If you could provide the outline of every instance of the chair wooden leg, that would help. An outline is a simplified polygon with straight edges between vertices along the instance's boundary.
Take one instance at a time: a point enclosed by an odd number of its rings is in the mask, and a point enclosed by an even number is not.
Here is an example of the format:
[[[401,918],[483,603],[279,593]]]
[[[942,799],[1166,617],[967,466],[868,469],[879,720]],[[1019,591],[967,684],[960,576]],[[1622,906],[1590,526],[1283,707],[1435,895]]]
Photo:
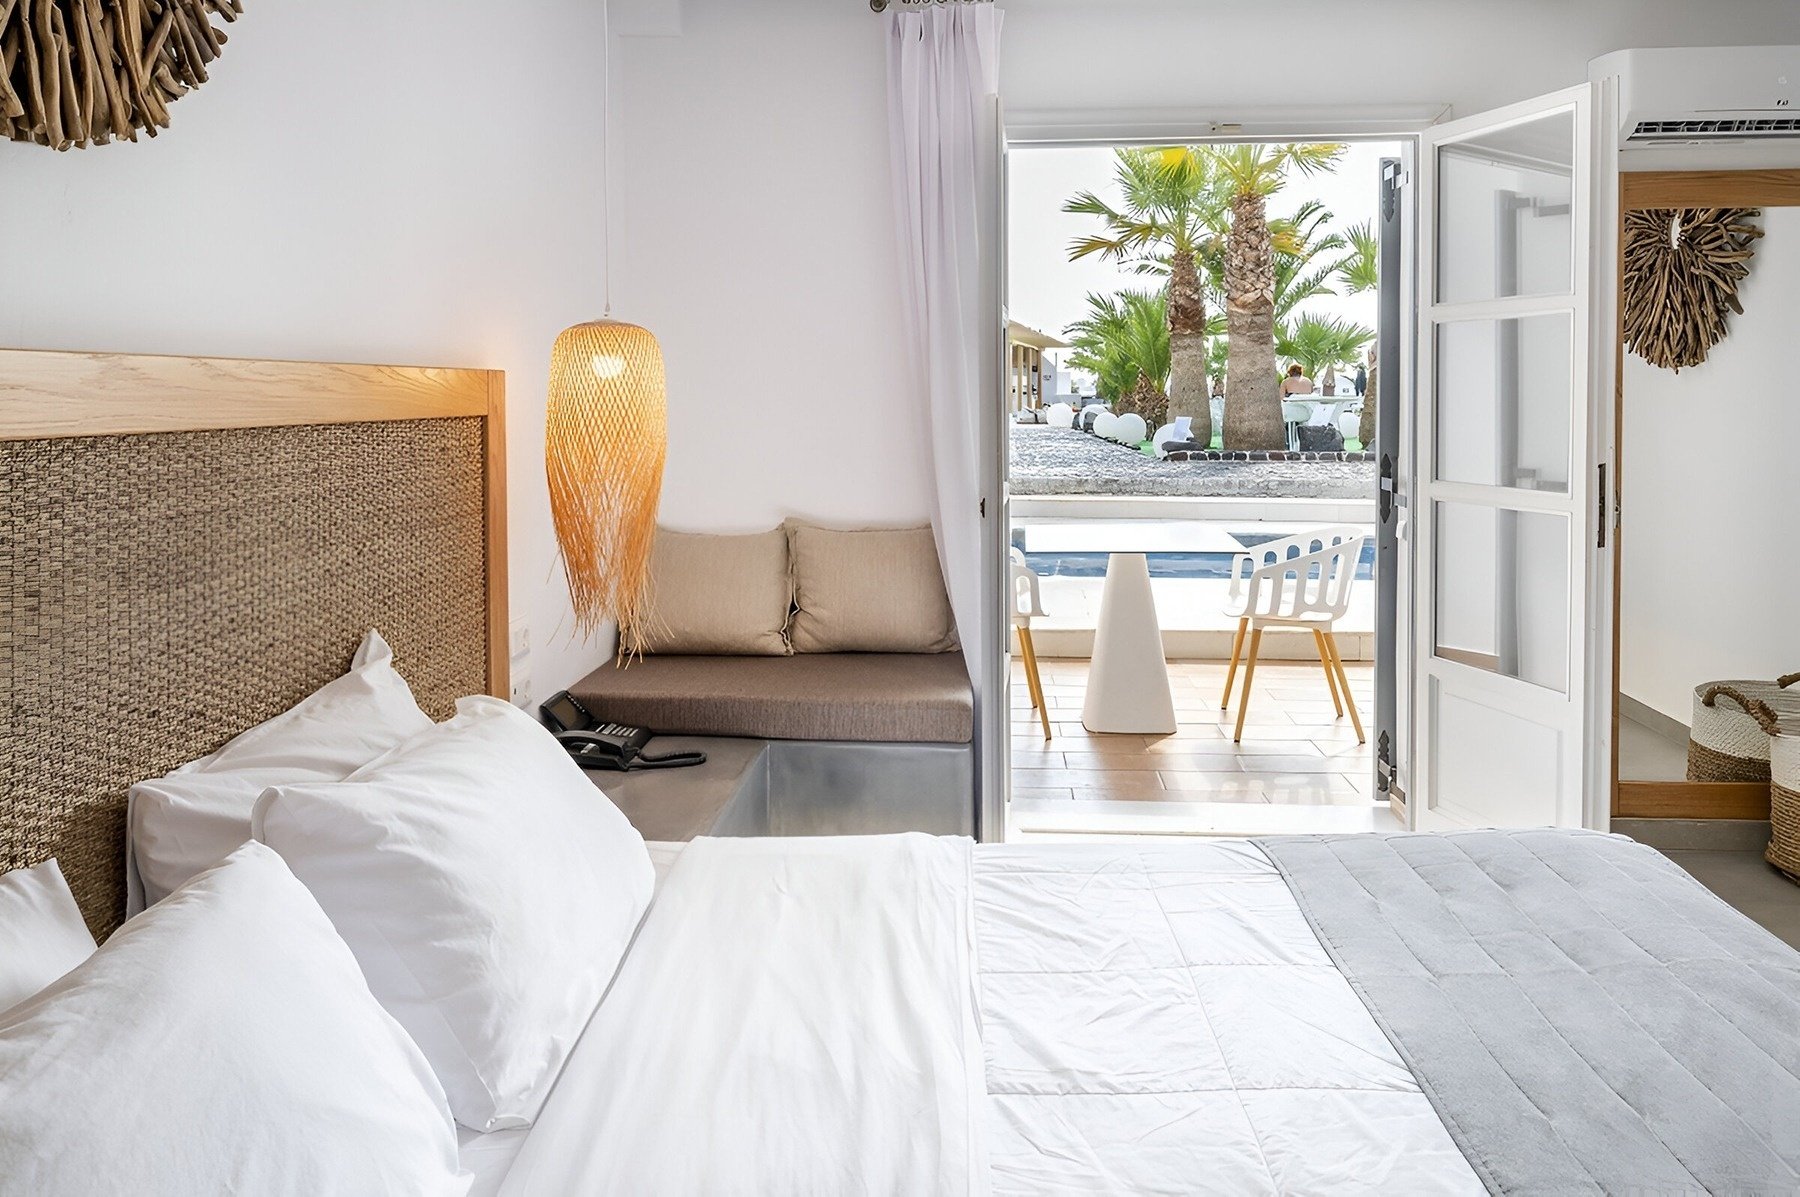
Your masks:
[[[1237,669],[1239,664],[1249,621],[1245,618],[1240,618],[1233,641],[1229,666],[1221,703],[1221,710],[1227,710],[1232,692]]]
[[[1313,632],[1316,646],[1338,718],[1343,718],[1344,708],[1339,693],[1339,687],[1335,670],[1331,657],[1330,651],[1326,646],[1323,633],[1320,629],[1314,627]]]
[[[1030,627],[1019,626],[1018,633],[1022,656],[1026,672],[1028,687],[1035,707],[1039,713],[1047,742],[1053,738],[1046,700],[1044,696]]]
[[[1326,631],[1324,636],[1331,653],[1332,662],[1336,669],[1343,698],[1358,738],[1359,744],[1366,743],[1366,735],[1350,690],[1350,683],[1343,665],[1340,651],[1335,640],[1334,632]]]
[[[1254,674],[1259,654],[1262,629],[1258,627],[1251,632],[1248,655],[1245,665],[1244,683],[1240,703],[1240,707],[1233,738],[1234,743],[1241,742],[1246,717],[1250,701]]]

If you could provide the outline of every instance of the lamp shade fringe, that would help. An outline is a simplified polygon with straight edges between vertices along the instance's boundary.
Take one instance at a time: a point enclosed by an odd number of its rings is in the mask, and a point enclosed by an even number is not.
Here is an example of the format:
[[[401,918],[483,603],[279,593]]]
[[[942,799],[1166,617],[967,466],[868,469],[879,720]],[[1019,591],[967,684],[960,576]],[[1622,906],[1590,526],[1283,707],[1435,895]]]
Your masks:
[[[578,627],[591,635],[609,621],[629,629],[644,612],[666,450],[666,390],[663,358],[656,338],[644,327],[603,319],[576,325],[560,333],[552,352],[546,425],[546,464],[552,513]]]

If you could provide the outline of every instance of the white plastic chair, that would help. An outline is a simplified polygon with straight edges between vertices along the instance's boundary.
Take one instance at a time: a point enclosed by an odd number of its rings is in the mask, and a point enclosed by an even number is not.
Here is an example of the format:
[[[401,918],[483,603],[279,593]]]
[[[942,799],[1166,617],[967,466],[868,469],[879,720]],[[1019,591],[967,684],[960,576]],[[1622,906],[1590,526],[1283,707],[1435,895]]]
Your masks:
[[[1285,425],[1289,450],[1298,450],[1298,428],[1311,420],[1315,405],[1306,401],[1284,400],[1282,404],[1283,419]]]
[[[1010,550],[1013,604],[1012,611],[1013,624],[1017,632],[1028,688],[1034,707],[1039,712],[1047,743],[1053,738],[1051,726],[1037,663],[1030,625],[1033,618],[1046,616],[1041,606],[1039,576],[1029,567],[1021,550],[1013,546]]]
[[[1361,529],[1337,525],[1263,544],[1234,558],[1225,614],[1238,620],[1221,708],[1228,709],[1247,630],[1250,640],[1234,740],[1241,742],[1263,630],[1269,626],[1310,628],[1339,718],[1348,712],[1360,743],[1367,742],[1334,635],[1335,623],[1345,615],[1366,535]]]

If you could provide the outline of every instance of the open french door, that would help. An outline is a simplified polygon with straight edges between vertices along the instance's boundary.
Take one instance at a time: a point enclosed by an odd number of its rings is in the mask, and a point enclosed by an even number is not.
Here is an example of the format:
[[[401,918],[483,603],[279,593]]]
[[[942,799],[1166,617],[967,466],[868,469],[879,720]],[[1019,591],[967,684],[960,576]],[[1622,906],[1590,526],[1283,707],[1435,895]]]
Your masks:
[[[1420,829],[1493,826],[1578,826],[1593,822],[1587,752],[1598,568],[1596,541],[1603,484],[1597,478],[1593,414],[1610,384],[1610,342],[1596,336],[1595,301],[1602,266],[1612,269],[1611,237],[1596,235],[1596,162],[1610,138],[1600,126],[1596,87],[1584,85],[1430,129],[1422,136],[1419,160],[1418,365],[1414,377],[1414,482],[1410,581],[1413,763],[1407,822]]]

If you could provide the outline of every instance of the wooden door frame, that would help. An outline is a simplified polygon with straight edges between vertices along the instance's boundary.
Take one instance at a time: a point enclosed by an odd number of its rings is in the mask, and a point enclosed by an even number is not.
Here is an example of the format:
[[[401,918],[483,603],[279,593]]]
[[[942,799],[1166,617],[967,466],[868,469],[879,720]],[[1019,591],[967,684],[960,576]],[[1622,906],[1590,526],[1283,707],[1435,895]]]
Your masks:
[[[1800,207],[1800,169],[1760,169],[1752,170],[1719,170],[1620,172],[1617,290],[1615,341],[1614,433],[1613,510],[1617,513],[1623,484],[1624,461],[1623,228],[1626,212],[1649,208],[1766,207]],[[1619,778],[1622,573],[1624,530],[1621,519],[1614,522],[1612,633],[1612,818],[1766,819],[1770,817],[1769,787],[1763,783],[1630,781]]]

